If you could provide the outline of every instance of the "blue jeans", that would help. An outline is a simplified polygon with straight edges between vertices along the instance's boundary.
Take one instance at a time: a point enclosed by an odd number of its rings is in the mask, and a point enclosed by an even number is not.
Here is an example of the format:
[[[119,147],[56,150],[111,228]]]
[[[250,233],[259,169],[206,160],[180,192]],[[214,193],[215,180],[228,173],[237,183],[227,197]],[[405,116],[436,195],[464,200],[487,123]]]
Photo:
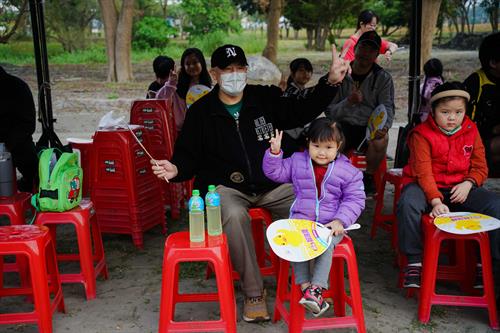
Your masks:
[[[295,276],[295,283],[299,285],[305,283],[309,283],[327,289],[329,277],[332,261],[333,251],[335,247],[342,239],[343,235],[338,236],[333,236],[331,244],[325,252],[319,256],[309,261],[301,262],[291,262]],[[311,266],[310,268],[311,261],[313,262],[312,277],[311,276]]]

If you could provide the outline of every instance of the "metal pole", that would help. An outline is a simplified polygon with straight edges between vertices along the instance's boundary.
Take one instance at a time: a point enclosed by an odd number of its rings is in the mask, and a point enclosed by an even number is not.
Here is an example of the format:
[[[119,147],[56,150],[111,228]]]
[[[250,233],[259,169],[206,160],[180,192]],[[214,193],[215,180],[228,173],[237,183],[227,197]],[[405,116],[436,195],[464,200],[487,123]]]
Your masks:
[[[43,11],[43,0],[29,0],[34,47],[36,66],[38,87],[39,115],[39,120],[42,124],[42,131],[45,133],[47,129],[52,130],[54,121],[53,116],[51,98],[50,83],[48,61],[45,31]]]
[[[412,3],[412,13],[410,31],[410,42],[409,77],[408,88],[409,86],[408,99],[408,121],[411,122],[413,116],[418,110],[420,99],[420,68],[421,38],[422,16],[422,0],[414,0]]]

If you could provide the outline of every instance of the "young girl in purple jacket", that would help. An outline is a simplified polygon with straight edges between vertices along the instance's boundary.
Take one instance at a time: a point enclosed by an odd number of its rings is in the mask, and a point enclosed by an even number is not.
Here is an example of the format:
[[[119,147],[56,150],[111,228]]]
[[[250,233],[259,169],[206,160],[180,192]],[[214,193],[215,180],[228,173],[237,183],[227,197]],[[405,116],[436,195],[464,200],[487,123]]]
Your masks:
[[[328,118],[319,118],[312,122],[307,134],[308,139],[307,143],[308,151],[294,153],[291,157],[284,159],[281,148],[282,131],[276,131],[276,136],[270,140],[271,147],[265,154],[263,160],[263,170],[266,176],[277,183],[293,183],[296,198],[290,209],[290,218],[303,219],[315,221],[330,228],[333,238],[331,246],[321,255],[314,259],[314,266],[311,274],[309,262],[291,263],[293,267],[295,276],[295,283],[300,284],[303,294],[300,303],[316,317],[322,315],[330,306],[322,299],[322,290],[328,288],[328,279],[331,267],[333,250],[343,237],[344,229],[352,224],[357,220],[365,206],[365,195],[361,172],[353,166],[347,158],[340,152],[345,141],[344,136],[339,125]]]

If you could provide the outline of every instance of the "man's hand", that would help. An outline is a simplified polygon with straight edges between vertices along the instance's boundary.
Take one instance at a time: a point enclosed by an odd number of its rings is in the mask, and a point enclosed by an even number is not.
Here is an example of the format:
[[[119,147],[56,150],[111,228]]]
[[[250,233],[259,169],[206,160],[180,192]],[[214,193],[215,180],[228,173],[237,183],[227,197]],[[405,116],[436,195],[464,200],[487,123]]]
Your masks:
[[[276,133],[274,137],[273,137],[269,140],[271,153],[277,155],[280,153],[281,149],[281,142],[283,134],[283,131],[278,131],[280,130],[276,129]]]
[[[178,175],[178,170],[176,166],[167,160],[151,160],[152,168],[153,172],[158,178],[163,179],[168,179],[166,180],[173,178]]]
[[[388,131],[388,129],[386,128],[381,128],[383,129],[376,130],[375,133],[374,139],[378,140],[383,138],[387,135]]]
[[[450,193],[452,194],[449,200],[453,203],[458,203],[462,204],[466,200],[471,189],[473,185],[474,184],[470,181],[466,180],[466,181],[460,183],[456,185],[452,188]]]
[[[384,54],[385,58],[387,61],[391,61],[392,60],[392,56],[393,54],[391,50],[387,50]]]
[[[361,103],[363,100],[363,96],[362,92],[358,89],[354,87],[351,93],[348,97],[347,99],[349,103],[349,104],[354,105]]]
[[[333,221],[327,224],[325,224],[325,226],[331,229],[331,235],[337,236],[345,233],[343,225],[339,220],[333,220]]]
[[[345,76],[349,68],[349,61],[346,61],[338,56],[337,50],[335,45],[333,43],[332,48],[332,61],[328,76],[328,82],[331,84],[337,84],[341,83]]]
[[[445,214],[450,212],[448,206],[447,206],[444,204],[442,202],[440,198],[436,198],[431,201],[432,208],[433,207],[431,212],[430,215],[433,219],[434,218],[440,215]]]

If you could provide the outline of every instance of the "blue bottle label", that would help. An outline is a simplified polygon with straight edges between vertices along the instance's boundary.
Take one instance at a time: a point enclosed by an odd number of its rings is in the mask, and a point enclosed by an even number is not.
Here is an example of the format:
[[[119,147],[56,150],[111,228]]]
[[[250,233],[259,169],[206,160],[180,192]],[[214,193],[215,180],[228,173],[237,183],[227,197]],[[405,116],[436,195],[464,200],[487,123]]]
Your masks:
[[[188,205],[189,207],[189,211],[203,211],[204,209],[204,203],[202,198],[198,196],[194,197],[191,197],[191,198]]]
[[[220,195],[217,193],[211,193],[209,192],[206,196],[206,205],[209,206],[220,206]]]

